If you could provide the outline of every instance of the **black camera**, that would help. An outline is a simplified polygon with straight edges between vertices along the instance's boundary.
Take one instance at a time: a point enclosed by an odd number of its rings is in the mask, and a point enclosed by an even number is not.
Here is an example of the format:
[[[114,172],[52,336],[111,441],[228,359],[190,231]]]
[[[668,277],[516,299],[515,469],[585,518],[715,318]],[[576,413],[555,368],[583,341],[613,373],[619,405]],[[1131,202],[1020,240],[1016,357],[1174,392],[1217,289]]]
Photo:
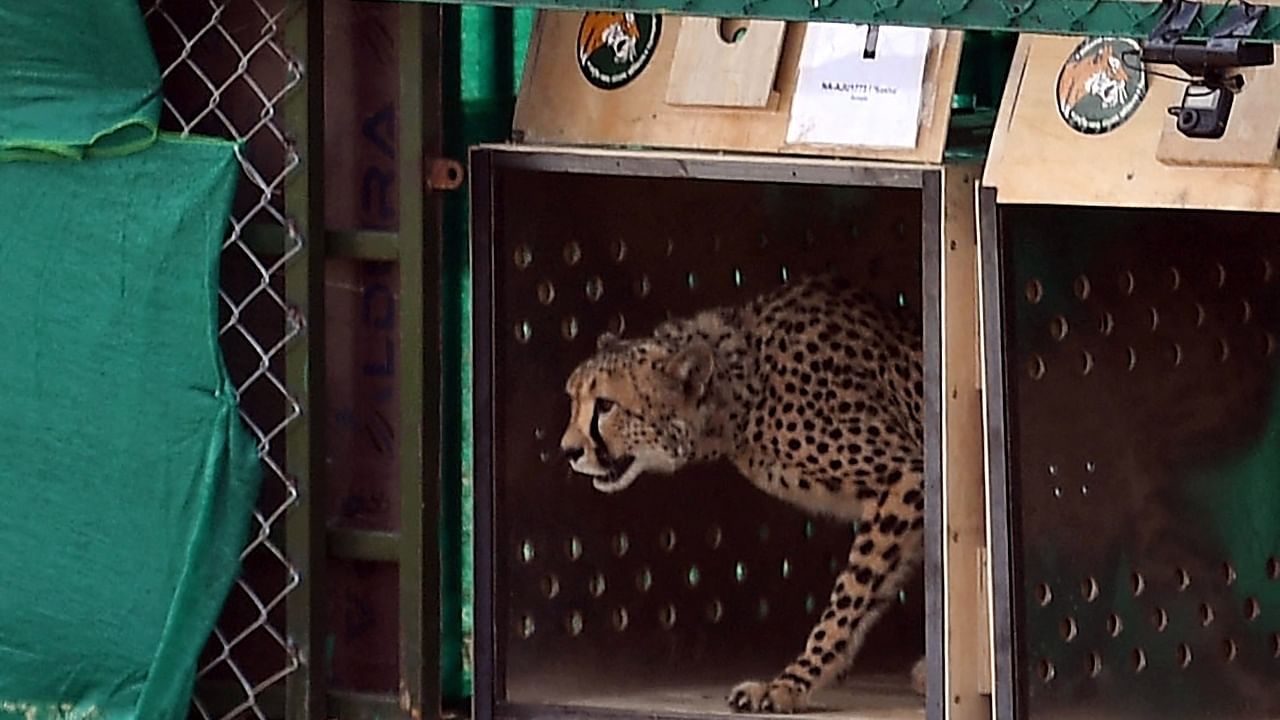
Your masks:
[[[1209,139],[1218,139],[1224,135],[1233,100],[1233,91],[1223,87],[1212,88],[1194,84],[1188,86],[1183,96],[1182,105],[1168,108],[1168,112],[1177,118],[1176,125],[1179,132],[1188,138]]]

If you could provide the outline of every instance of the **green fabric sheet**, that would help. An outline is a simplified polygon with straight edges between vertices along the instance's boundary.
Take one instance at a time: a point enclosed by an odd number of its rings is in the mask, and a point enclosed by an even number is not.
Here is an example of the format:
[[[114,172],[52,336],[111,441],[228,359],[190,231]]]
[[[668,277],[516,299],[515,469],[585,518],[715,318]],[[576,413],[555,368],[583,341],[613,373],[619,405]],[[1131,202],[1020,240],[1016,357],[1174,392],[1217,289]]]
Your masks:
[[[0,718],[174,719],[187,717],[197,658],[237,575],[260,480],[256,448],[238,413],[236,395],[217,344],[218,258],[238,172],[232,143],[162,138],[139,154],[72,162],[0,162],[0,509]]]
[[[162,101],[160,73],[137,0],[0,0],[0,160],[80,157],[130,153],[149,146],[155,140]]]

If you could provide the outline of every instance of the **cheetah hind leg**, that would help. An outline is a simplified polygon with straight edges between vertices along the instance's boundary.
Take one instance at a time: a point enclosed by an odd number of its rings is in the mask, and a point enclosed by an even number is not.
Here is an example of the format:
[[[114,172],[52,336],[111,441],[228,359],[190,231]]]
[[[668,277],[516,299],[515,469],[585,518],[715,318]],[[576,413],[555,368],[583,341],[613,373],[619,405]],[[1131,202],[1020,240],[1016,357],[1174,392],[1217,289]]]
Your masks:
[[[837,577],[828,605],[820,619],[811,630],[803,652],[775,678],[769,682],[749,681],[734,686],[727,698],[729,706],[737,711],[786,713],[805,712],[811,692],[831,683],[848,668],[869,630],[879,618],[915,567],[922,550],[922,518],[905,507],[898,493],[890,493],[881,502],[871,522],[860,524],[852,545],[847,566]]]

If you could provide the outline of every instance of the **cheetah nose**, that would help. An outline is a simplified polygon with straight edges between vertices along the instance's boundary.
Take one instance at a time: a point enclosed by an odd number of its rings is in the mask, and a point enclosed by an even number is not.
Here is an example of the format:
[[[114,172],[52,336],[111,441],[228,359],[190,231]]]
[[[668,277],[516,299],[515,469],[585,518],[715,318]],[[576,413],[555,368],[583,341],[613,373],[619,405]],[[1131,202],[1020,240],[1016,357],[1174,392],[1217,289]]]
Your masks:
[[[562,452],[566,459],[571,462],[575,461],[582,457],[585,453],[584,448],[575,446],[576,447],[571,447],[563,448]]]

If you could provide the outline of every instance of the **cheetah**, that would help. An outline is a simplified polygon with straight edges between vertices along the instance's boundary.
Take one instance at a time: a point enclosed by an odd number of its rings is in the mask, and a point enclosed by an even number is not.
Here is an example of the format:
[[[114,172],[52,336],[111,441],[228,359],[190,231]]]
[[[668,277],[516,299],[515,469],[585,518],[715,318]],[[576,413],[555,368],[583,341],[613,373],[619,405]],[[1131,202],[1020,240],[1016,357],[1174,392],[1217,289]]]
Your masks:
[[[672,473],[692,463],[726,459],[754,486],[810,513],[852,522],[854,536],[845,567],[838,573],[825,608],[795,659],[770,681],[744,681],[731,689],[726,700],[737,711],[790,713],[806,711],[811,693],[845,676],[868,631],[920,564],[923,552],[924,498],[922,341],[917,319],[830,275],[801,278],[741,305],[714,308],[663,323],[648,337],[625,340],[607,332],[599,338],[594,354],[572,370],[564,386],[572,408],[559,446],[574,472],[590,477],[595,490],[605,493],[621,492],[645,473]],[[923,657],[911,672],[914,688],[923,693]]]

